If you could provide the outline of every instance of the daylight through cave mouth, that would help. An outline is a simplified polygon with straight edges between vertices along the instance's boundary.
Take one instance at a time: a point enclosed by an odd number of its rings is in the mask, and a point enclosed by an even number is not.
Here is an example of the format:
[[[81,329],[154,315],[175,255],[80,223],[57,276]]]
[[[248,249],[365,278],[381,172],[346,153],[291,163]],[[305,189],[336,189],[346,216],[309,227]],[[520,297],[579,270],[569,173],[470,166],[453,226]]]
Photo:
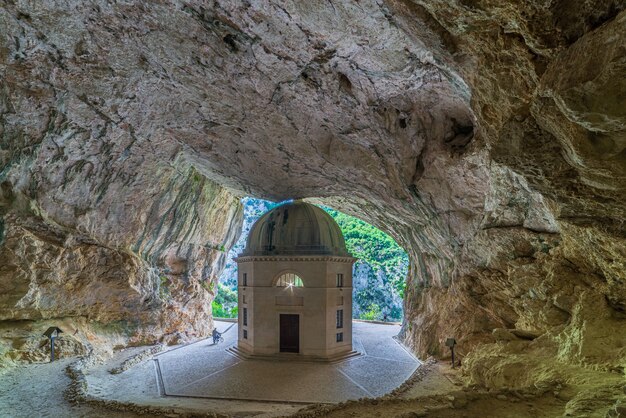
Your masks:
[[[348,252],[358,259],[353,266],[353,319],[372,320],[390,322],[401,322],[403,317],[403,301],[409,262],[407,253],[388,234],[358,218],[325,206],[320,205],[338,224],[343,234]],[[237,295],[237,264],[234,260],[244,249],[251,227],[263,214],[285,202],[273,202],[252,197],[246,197],[241,200],[244,212],[244,217],[241,236],[227,254],[225,267],[219,279],[216,297],[212,303],[213,316],[219,318],[234,318],[238,316]]]

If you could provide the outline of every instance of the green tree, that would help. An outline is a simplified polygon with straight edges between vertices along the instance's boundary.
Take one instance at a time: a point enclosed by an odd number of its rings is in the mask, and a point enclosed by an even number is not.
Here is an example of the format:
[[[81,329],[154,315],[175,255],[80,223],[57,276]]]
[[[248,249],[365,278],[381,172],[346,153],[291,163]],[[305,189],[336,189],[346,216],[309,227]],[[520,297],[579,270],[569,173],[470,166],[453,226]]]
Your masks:
[[[213,315],[214,317],[233,318],[237,316],[238,311],[237,304],[238,300],[237,293],[221,283],[218,283],[218,289],[216,297],[212,303]]]
[[[370,320],[379,320],[383,319],[382,314],[382,312],[380,306],[374,303],[373,302],[370,306],[369,304],[368,310],[361,315],[361,319]]]

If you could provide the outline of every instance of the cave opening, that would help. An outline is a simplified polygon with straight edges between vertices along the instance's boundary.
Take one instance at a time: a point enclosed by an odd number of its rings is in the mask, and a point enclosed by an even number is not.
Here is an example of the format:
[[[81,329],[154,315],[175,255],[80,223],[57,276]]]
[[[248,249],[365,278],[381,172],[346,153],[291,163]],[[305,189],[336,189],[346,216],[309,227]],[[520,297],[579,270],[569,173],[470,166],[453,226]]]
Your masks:
[[[343,233],[348,251],[357,259],[353,267],[353,319],[389,322],[401,322],[403,317],[403,301],[409,262],[407,253],[396,241],[383,231],[360,219],[323,205],[318,205],[323,209],[336,221]],[[234,260],[244,249],[251,227],[261,215],[285,202],[273,202],[252,197],[243,197],[241,201],[244,211],[244,218],[240,237],[227,254],[224,268],[219,278],[216,296],[212,303],[213,316],[217,318],[236,318],[238,314],[237,297],[238,284],[237,280],[238,268]]]

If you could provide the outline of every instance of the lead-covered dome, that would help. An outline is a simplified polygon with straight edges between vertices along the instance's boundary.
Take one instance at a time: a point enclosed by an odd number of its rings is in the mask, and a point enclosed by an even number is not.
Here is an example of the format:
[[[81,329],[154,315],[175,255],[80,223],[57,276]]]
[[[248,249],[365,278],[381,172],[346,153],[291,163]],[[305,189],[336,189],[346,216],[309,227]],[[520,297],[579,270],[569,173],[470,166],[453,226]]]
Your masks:
[[[259,218],[251,228],[246,247],[240,256],[261,255],[325,255],[350,256],[345,247],[345,242],[340,228],[331,216],[323,210],[313,205],[300,201],[295,201],[274,208]]]

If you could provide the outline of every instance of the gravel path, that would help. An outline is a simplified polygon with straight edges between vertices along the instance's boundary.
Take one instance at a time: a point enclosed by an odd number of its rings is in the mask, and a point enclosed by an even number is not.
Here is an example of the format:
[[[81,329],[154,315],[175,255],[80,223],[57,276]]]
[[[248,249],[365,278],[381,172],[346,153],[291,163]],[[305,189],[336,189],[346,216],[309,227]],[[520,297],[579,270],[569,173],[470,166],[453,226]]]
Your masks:
[[[47,363],[23,365],[4,369],[0,369],[0,418],[17,418],[48,417],[54,418],[67,417],[135,417],[139,415],[131,413],[121,413],[102,410],[88,406],[72,406],[63,398],[63,392],[69,384],[70,380],[65,373],[66,366],[77,359],[73,358],[60,360],[53,363]]]

